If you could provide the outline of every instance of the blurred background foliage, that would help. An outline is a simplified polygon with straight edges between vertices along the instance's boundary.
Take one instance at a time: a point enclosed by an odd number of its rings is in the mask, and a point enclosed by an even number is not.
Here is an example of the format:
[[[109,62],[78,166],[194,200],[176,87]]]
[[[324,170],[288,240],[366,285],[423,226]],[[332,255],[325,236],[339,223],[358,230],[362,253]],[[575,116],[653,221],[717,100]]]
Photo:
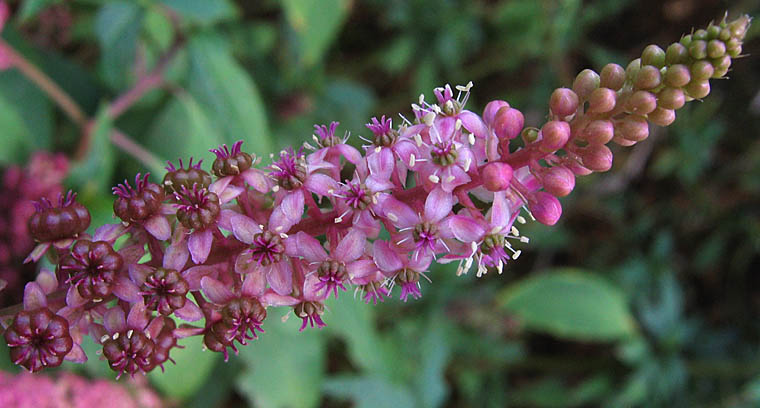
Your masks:
[[[347,295],[328,303],[327,328],[299,333],[294,318],[282,323],[275,311],[263,326],[267,333],[225,364],[193,339],[172,354],[178,365],[148,375],[153,385],[179,407],[501,407],[760,406],[760,99],[759,24],[754,25],[744,49],[751,57],[734,62],[729,81],[714,81],[712,95],[681,110],[675,124],[631,149],[617,149],[613,171],[580,179],[575,192],[563,202],[566,214],[555,228],[531,223],[523,232],[532,238],[529,249],[501,275],[455,277],[451,268],[432,271],[433,284],[423,283],[423,299],[405,304],[393,299],[373,308]],[[339,120],[342,129],[364,134],[363,124],[373,115],[406,113],[419,94],[443,83],[476,83],[469,107],[478,112],[490,98],[504,99],[525,112],[528,124],[541,125],[552,88],[567,86],[581,69],[634,59],[649,42],[663,46],[726,12],[758,14],[758,1],[684,0],[546,0],[282,0],[247,1],[217,0],[27,0],[11,3],[13,14],[1,36],[63,88],[92,120],[88,138],[43,92],[13,69],[0,73],[0,164],[22,163],[36,149],[65,152],[75,160],[68,183],[94,212],[94,225],[111,221],[111,185],[142,170],[161,176],[160,162],[140,162],[110,142],[116,128],[163,160],[192,156],[210,161],[208,148],[243,138],[245,148],[262,155],[309,139],[313,125]],[[115,116],[109,103],[130,90],[159,64],[166,64],[164,83]],[[113,378],[105,363],[93,358],[83,366],[63,366],[91,376]],[[0,352],[0,368],[13,371],[5,352]],[[95,344],[85,344],[94,357]]]

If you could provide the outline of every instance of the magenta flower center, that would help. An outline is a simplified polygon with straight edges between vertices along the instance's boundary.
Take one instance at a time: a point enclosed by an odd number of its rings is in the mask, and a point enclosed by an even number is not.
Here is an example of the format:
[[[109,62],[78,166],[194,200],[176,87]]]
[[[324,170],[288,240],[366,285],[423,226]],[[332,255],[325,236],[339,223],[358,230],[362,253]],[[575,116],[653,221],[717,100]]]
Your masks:
[[[254,237],[253,242],[250,247],[251,255],[252,259],[256,261],[259,266],[266,266],[278,262],[282,259],[285,249],[280,236],[279,236],[268,231],[261,232]]]
[[[292,149],[281,152],[279,161],[274,162],[271,166],[272,170],[270,174],[277,182],[279,186],[287,190],[293,190],[301,187],[305,181],[307,176],[307,171],[305,158],[301,151],[296,152]]]
[[[443,141],[445,142],[436,143],[432,146],[431,153],[432,158],[434,163],[443,166],[447,166],[455,163],[457,159],[458,155],[455,147],[452,141]]]

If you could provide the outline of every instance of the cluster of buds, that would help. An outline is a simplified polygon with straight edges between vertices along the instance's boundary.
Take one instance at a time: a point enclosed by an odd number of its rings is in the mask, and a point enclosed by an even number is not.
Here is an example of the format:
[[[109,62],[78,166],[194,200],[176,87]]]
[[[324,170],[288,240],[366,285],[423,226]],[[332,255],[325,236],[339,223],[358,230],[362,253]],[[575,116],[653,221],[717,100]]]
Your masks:
[[[540,128],[523,128],[523,115],[503,100],[489,102],[481,116],[465,108],[472,85],[436,88],[432,104],[422,96],[412,107],[412,115],[396,127],[388,117],[372,118],[364,146],[358,149],[348,144],[349,134],[336,135],[338,123],[315,127],[314,142],[272,156],[270,165],[261,168],[261,159],[243,151],[241,142],[211,150],[217,156],[209,174],[200,162],[168,167],[162,185],[151,182],[147,174],[115,187],[114,212],[122,222],[98,227],[92,235],[85,234],[90,215],[68,195],[57,206],[41,204],[31,220],[32,232],[39,244],[29,259],[37,259],[47,252],[57,269],[43,272],[26,287],[23,308],[2,322],[14,361],[33,371],[68,360],[80,361],[85,358],[80,345],[83,335],[92,335],[103,347],[102,355],[117,373],[146,372],[163,365],[181,337],[201,335],[207,348],[224,354],[259,337],[269,307],[289,307],[302,322],[301,329],[323,326],[324,300],[353,288],[368,303],[382,301],[396,290],[402,300],[421,297],[431,263],[458,263],[457,274],[499,272],[522,253],[520,248],[530,240],[516,227],[530,219],[553,226],[563,212],[558,198],[573,191],[576,176],[609,170],[613,160],[607,142],[629,145],[646,138],[649,122],[667,126],[685,101],[705,97],[710,79],[724,76],[732,57],[737,56],[750,18],[744,17],[700,30],[664,50],[651,46],[626,69],[610,64],[599,73],[582,71],[571,89],[557,89],[550,98],[550,121]],[[187,322],[177,327],[172,316]]]

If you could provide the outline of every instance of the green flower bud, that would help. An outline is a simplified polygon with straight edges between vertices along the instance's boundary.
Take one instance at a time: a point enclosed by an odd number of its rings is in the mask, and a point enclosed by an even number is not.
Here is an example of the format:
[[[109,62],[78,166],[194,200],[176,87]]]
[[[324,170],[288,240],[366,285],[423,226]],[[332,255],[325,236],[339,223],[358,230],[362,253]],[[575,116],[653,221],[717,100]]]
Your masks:
[[[747,15],[743,15],[735,20],[728,24],[728,28],[731,32],[731,36],[737,38],[743,38],[745,34],[748,27],[751,18]]]
[[[672,110],[680,109],[685,103],[685,96],[683,91],[678,88],[674,88],[666,87],[659,92],[658,97],[658,106],[667,109],[674,109]]]
[[[636,142],[644,140],[649,136],[649,128],[647,120],[644,117],[636,115],[629,115],[621,120],[616,121],[615,126],[616,134],[625,139]]]
[[[710,85],[708,80],[692,80],[683,90],[691,97],[695,99],[701,99],[708,95],[710,91]]]
[[[601,71],[600,80],[600,86],[611,89],[616,91],[621,89],[625,81],[626,77],[625,71],[622,66],[617,64],[611,63],[606,65],[605,65]]]
[[[688,62],[689,58],[688,54],[688,50],[683,44],[679,43],[673,43],[667,48],[666,55],[666,64],[670,65],[677,64],[683,64]]]
[[[688,34],[690,35],[683,35],[679,42],[683,45],[683,46],[688,48],[692,42],[692,35]]]
[[[682,87],[689,83],[691,76],[688,67],[682,64],[677,64],[669,67],[667,69],[664,76],[664,82],[667,86],[674,87]]]
[[[689,46],[689,53],[692,58],[699,60],[703,59],[707,57],[707,43],[701,40],[697,40],[692,42]]]
[[[714,68],[712,64],[708,61],[698,61],[692,65],[691,69],[691,73],[692,81],[701,81],[706,80],[712,77],[714,73]]]
[[[731,33],[729,29],[727,28],[722,28],[718,36],[718,40],[719,39],[722,41],[728,41],[731,37]]]
[[[706,30],[702,29],[698,29],[693,33],[692,37],[694,40],[698,40],[703,41],[707,39],[708,34]]]
[[[614,126],[612,122],[608,120],[596,120],[589,123],[583,132],[583,138],[590,144],[605,144],[612,140],[614,133]]]
[[[665,51],[658,46],[653,44],[647,46],[644,50],[642,54],[641,61],[642,65],[651,65],[660,68],[665,65]]]
[[[636,78],[641,68],[641,59],[639,58],[630,62],[626,68],[626,81],[633,82]]]
[[[720,27],[713,24],[710,24],[707,29],[707,39],[710,40],[717,39],[719,36],[721,32],[721,28]]]
[[[658,68],[654,66],[650,65],[646,65],[641,68],[636,77],[634,84],[636,89],[651,89],[655,88],[661,84],[661,74]]]
[[[657,99],[653,93],[641,90],[633,93],[626,101],[626,108],[629,112],[641,115],[645,115],[653,111],[657,106]]]
[[[608,88],[596,88],[591,94],[588,99],[589,104],[588,108],[588,112],[593,113],[605,113],[613,110],[615,106],[617,97],[616,92]]]
[[[524,129],[521,133],[521,136],[523,140],[523,142],[527,145],[535,142],[538,137],[538,133],[539,131],[537,128],[533,127],[529,127]]]
[[[650,122],[656,125],[665,127],[673,123],[676,117],[675,111],[671,109],[667,109],[660,107],[657,108],[647,116]]]
[[[711,40],[707,45],[707,56],[710,58],[718,58],[723,56],[726,52],[726,44],[721,41],[717,40]]]
[[[581,100],[586,100],[593,91],[599,87],[600,79],[599,75],[591,69],[585,69],[578,74],[573,84],[572,89]]]

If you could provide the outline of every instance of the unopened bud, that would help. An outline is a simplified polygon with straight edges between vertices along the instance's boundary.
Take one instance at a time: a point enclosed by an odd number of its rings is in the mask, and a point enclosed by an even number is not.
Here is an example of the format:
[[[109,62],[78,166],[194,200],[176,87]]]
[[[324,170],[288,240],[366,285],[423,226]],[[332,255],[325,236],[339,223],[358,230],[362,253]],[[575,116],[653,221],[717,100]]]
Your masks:
[[[710,58],[718,58],[723,56],[726,52],[726,44],[721,41],[717,40],[710,40],[707,45],[707,56]]]
[[[713,24],[710,24],[707,29],[707,36],[708,40],[710,40],[718,38],[722,29],[718,26]]]
[[[512,167],[508,164],[500,162],[491,162],[484,166],[481,171],[481,177],[483,182],[483,186],[488,190],[493,192],[506,190],[508,188],[511,181],[513,172]]]
[[[509,108],[510,106],[506,101],[500,100],[493,100],[487,104],[484,110],[483,115],[483,119],[486,124],[490,126],[494,123],[496,112],[503,107]]]
[[[644,117],[634,115],[630,115],[616,122],[615,127],[617,132],[622,138],[636,142],[645,140],[649,135],[649,129],[647,121]]]
[[[694,32],[692,36],[694,40],[698,40],[703,41],[707,39],[708,35],[707,31],[704,29],[699,29]]]
[[[631,140],[629,140],[624,138],[618,134],[616,134],[613,139],[612,142],[621,146],[625,147],[629,147],[634,145],[638,142]]]
[[[743,38],[749,25],[750,21],[750,17],[747,15],[742,15],[742,16],[728,24],[728,28],[731,32],[731,36],[737,38]]]
[[[649,120],[654,124],[660,126],[668,126],[673,123],[676,117],[675,111],[671,109],[666,109],[659,107],[656,109],[647,116]]]
[[[660,68],[664,66],[665,62],[665,51],[656,45],[648,45],[644,50],[641,57],[642,65],[651,65]]]
[[[629,63],[626,69],[626,81],[633,82],[636,78],[641,68],[641,61],[639,57]]]
[[[545,190],[554,196],[561,197],[567,196],[574,188],[575,184],[575,177],[572,171],[565,167],[561,166],[555,166],[548,169],[543,175],[543,185]]]
[[[689,83],[691,79],[691,75],[688,67],[682,64],[676,64],[668,67],[664,77],[664,83],[671,87],[679,88],[684,86]]]
[[[691,74],[692,81],[699,81],[706,80],[712,77],[714,73],[714,68],[712,64],[708,61],[698,61],[692,65],[690,70]]]
[[[605,65],[601,71],[600,78],[600,86],[611,89],[617,91],[621,89],[625,81],[626,76],[624,68],[617,64],[612,63]]]
[[[703,40],[695,40],[688,47],[689,51],[689,55],[693,58],[699,60],[707,58],[707,43]]]
[[[529,204],[529,208],[536,220],[545,225],[554,225],[560,219],[562,212],[562,208],[558,199],[554,196],[546,192],[541,191],[536,193],[533,201]]]
[[[599,87],[600,82],[600,78],[598,74],[592,70],[586,68],[577,75],[573,84],[572,89],[581,100],[586,100],[593,91]]]
[[[684,93],[681,89],[677,88],[665,88],[659,92],[658,97],[658,106],[667,109],[672,109],[676,110],[681,108],[685,103],[685,97]]]
[[[521,132],[521,136],[523,141],[526,145],[533,143],[538,139],[538,135],[539,131],[538,129],[533,127],[530,127],[525,129]]]
[[[691,34],[682,36],[679,42],[684,46],[688,48],[692,42],[692,35]]]
[[[542,140],[539,149],[544,152],[548,153],[553,152],[565,146],[571,135],[571,129],[568,123],[563,121],[548,121],[541,129]]]
[[[588,175],[592,173],[592,171],[578,163],[577,161],[570,158],[565,157],[562,161],[562,165],[569,169],[574,175],[579,176],[584,176]]]
[[[714,68],[714,72],[712,78],[719,78],[724,76],[728,71],[731,65],[731,57],[727,55],[723,55],[725,56],[710,61]]]
[[[566,88],[557,88],[552,94],[550,100],[550,108],[553,113],[561,118],[574,114],[578,108],[579,102],[578,95],[570,89]]]
[[[657,98],[650,92],[641,90],[633,93],[626,101],[626,109],[630,112],[641,115],[645,115],[653,111],[657,106]]]
[[[670,65],[687,63],[689,58],[687,48],[683,45],[679,43],[672,43],[668,48],[666,52],[666,64]]]
[[[492,126],[497,137],[501,140],[510,140],[518,136],[524,125],[524,116],[519,110],[506,106],[504,106],[496,112]]]
[[[614,137],[614,126],[612,122],[608,120],[597,120],[590,123],[584,130],[583,134],[586,141],[591,144],[606,144]]]
[[[656,87],[660,85],[661,81],[661,74],[658,68],[654,66],[650,65],[642,66],[636,77],[634,84],[637,89],[651,89]]]
[[[610,149],[604,145],[589,145],[582,149],[581,154],[583,165],[593,171],[598,172],[602,172],[607,171],[612,167],[613,155]]]
[[[616,92],[608,88],[596,88],[590,95],[588,99],[589,106],[588,107],[588,112],[593,113],[605,113],[614,109],[617,97]]]
[[[695,99],[701,99],[705,97],[709,94],[710,90],[710,85],[708,80],[696,81],[692,80],[684,89],[687,94],[691,97]]]

